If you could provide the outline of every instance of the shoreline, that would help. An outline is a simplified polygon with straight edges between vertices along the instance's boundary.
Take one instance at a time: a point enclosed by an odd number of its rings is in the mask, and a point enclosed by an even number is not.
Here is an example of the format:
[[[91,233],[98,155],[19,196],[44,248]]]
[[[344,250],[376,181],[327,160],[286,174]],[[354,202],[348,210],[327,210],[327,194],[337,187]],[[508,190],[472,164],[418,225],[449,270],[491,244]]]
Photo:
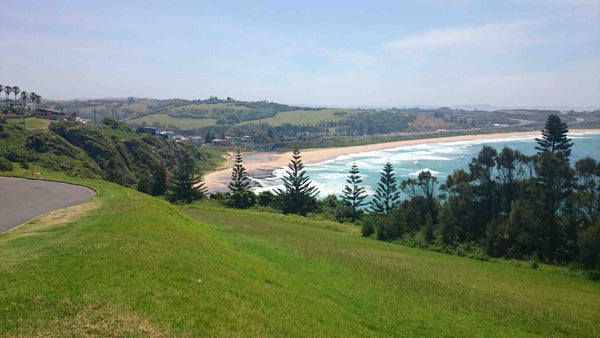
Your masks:
[[[334,159],[341,155],[397,148],[398,147],[432,143],[439,143],[488,139],[540,135],[540,131],[527,131],[523,132],[517,132],[486,134],[463,135],[421,139],[397,141],[364,145],[329,148],[317,148],[301,150],[302,160],[304,164],[315,164]],[[290,162],[292,151],[283,152],[265,155],[265,160],[249,162],[243,162],[244,166],[249,173],[256,170],[271,171],[285,166]],[[214,171],[204,175],[204,182],[209,191],[217,191],[224,192],[228,191],[228,186],[231,175],[231,167]],[[600,133],[600,129],[573,129],[568,132],[575,133],[591,132]]]

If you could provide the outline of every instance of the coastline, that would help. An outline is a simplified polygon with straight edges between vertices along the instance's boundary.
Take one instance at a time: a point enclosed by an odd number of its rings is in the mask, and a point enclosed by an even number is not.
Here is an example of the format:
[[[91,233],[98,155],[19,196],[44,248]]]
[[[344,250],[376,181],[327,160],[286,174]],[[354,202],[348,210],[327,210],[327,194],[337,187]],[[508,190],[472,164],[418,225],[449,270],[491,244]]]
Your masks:
[[[484,134],[465,135],[398,141],[365,145],[330,148],[321,148],[301,150],[302,159],[304,164],[314,164],[337,158],[338,156],[356,153],[389,149],[420,144],[465,141],[470,141],[483,139],[504,138],[510,137],[539,135],[540,131],[527,131],[525,132],[512,132],[506,133]],[[244,166],[249,173],[256,170],[269,171],[277,169],[285,166],[290,162],[292,151],[278,153],[265,155],[265,159],[260,161],[244,162]],[[204,182],[209,191],[219,191],[223,192],[228,191],[228,186],[231,174],[231,167],[227,167],[204,175]],[[600,133],[600,129],[572,129],[569,133],[595,132]]]

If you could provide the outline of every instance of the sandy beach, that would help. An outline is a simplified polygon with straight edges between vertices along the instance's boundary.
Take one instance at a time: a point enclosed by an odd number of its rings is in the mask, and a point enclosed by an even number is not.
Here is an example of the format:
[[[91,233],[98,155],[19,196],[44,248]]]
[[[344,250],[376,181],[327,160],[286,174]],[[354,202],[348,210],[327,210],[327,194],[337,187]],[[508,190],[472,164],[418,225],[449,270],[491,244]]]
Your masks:
[[[519,136],[540,135],[540,131],[527,131],[521,132],[467,135],[410,140],[390,142],[366,145],[329,148],[322,148],[301,150],[302,159],[305,164],[313,164],[336,158],[341,155],[364,152],[381,150],[420,144],[463,141],[467,141],[483,139],[501,138]],[[248,161],[244,162],[244,167],[250,172],[260,169],[265,170],[273,170],[287,165],[291,158],[292,151],[267,154],[258,161]],[[211,191],[228,191],[227,187],[231,177],[231,167],[227,167],[204,175],[204,181],[207,188]],[[572,129],[569,133],[594,132],[600,132],[600,129]]]

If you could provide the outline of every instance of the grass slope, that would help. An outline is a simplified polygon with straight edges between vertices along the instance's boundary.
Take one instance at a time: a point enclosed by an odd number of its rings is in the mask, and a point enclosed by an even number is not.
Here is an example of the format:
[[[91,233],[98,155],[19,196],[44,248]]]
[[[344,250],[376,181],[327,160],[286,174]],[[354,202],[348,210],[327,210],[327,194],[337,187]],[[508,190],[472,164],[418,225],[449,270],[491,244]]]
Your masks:
[[[48,129],[49,124],[52,120],[43,119],[39,119],[34,117],[30,117],[25,119],[26,125],[26,129],[29,130]],[[23,119],[9,119],[7,120],[8,124],[22,126],[23,121],[21,120]]]
[[[267,123],[272,126],[279,126],[288,123],[293,125],[312,124],[318,123],[321,121],[330,121],[339,120],[348,115],[338,116],[334,112],[344,112],[348,114],[354,114],[358,111],[347,109],[321,109],[319,110],[297,110],[282,112],[279,113],[273,117],[252,121],[244,122],[247,123]]]
[[[398,246],[359,237],[355,228],[324,221],[283,215],[215,208],[205,204],[183,209],[190,217],[163,201],[114,184],[98,181],[69,179],[95,188],[100,192],[95,199],[70,213],[66,224],[56,220],[61,215],[48,215],[0,236],[0,335],[183,335],[224,336],[290,335],[301,336],[443,335],[462,336],[485,335],[561,335],[596,336],[600,334],[600,284],[554,272],[477,261]]]
[[[194,129],[205,127],[214,126],[216,125],[216,119],[206,119],[184,118],[177,118],[170,116],[166,114],[156,114],[152,115],[148,115],[143,117],[132,119],[127,121],[127,123],[141,124],[146,123],[146,125],[151,126],[155,123],[159,123],[164,126],[174,126],[179,128],[183,130]]]

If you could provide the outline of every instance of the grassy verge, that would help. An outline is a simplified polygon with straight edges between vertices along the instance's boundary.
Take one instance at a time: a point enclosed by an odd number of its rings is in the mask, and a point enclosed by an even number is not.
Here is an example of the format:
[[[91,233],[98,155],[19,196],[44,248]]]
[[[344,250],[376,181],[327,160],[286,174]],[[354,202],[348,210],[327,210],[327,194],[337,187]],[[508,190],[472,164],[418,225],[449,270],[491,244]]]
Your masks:
[[[48,129],[49,123],[50,125],[51,120],[43,119],[39,119],[34,117],[30,117],[25,119],[26,125],[26,129],[29,130]],[[9,119],[7,120],[8,124],[22,126],[23,120],[21,119]]]
[[[264,335],[293,336],[488,335],[562,335],[597,336],[600,332],[600,284],[548,271],[475,261],[361,238],[356,228],[330,222],[298,217],[218,208],[203,203],[179,210],[166,202],[111,183],[69,178],[71,182],[89,185],[100,192],[84,209],[73,210],[71,217],[57,223],[41,218],[0,236],[0,335],[128,335],[259,336]]]

